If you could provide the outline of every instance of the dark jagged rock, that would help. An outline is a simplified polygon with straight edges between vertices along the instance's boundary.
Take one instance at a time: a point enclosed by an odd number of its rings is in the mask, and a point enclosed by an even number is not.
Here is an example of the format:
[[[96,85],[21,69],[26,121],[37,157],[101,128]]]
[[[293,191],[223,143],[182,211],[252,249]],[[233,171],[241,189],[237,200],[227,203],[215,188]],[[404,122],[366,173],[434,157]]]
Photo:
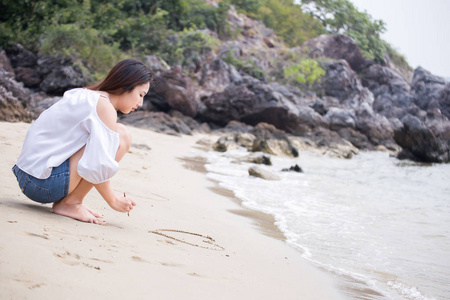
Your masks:
[[[153,87],[149,92],[145,99],[163,111],[167,111],[171,108],[179,111],[188,116],[193,117],[197,116],[198,102],[196,101],[192,81],[179,67],[175,67],[170,70],[162,74],[154,79]]]
[[[257,164],[269,165],[268,166],[272,165],[271,158],[269,155],[258,153],[253,153],[241,158],[240,158],[235,161],[240,162],[247,162]]]
[[[289,131],[294,130],[300,123],[298,116],[299,112],[296,106],[289,100],[271,86],[263,83],[257,80],[248,80],[248,78],[244,78],[244,83],[239,85],[230,85],[222,93],[215,93],[203,100],[204,107],[200,112],[200,118],[206,121],[216,123],[222,126],[233,120],[236,120],[251,125],[255,125],[261,122],[272,124],[278,128]]]
[[[378,65],[372,65],[362,71],[362,82],[365,87],[369,88],[374,95],[374,97],[384,94],[391,94],[393,95],[398,94],[409,93],[411,88],[410,85],[405,78],[394,70],[384,66]]]
[[[183,121],[175,117],[172,117],[162,112],[156,112],[138,111],[131,114],[124,115],[120,118],[120,122],[132,125],[136,127],[151,129],[157,132],[165,133],[166,134],[179,136],[182,134],[192,135],[192,130]]]
[[[201,87],[201,91],[198,95],[200,99],[209,96],[214,93],[223,92],[228,85],[233,84],[240,84],[242,81],[242,77],[239,73],[234,66],[228,64],[221,59],[217,58],[210,63],[206,63],[203,67],[199,84]]]
[[[194,132],[204,133],[208,133],[212,131],[207,123],[201,123],[194,119],[188,116],[187,116],[176,110],[172,110],[167,113],[171,116],[180,120],[184,123]]]
[[[421,67],[418,67],[414,72],[413,81],[412,85],[414,94],[414,100],[415,104],[423,110],[427,111],[425,110],[436,108],[441,108],[439,96],[440,96],[440,91],[444,88],[446,83],[444,79],[440,77],[434,75],[429,72]]]
[[[347,102],[356,95],[358,95],[363,89],[360,79],[354,71],[353,71],[345,60],[340,60],[333,62],[325,63],[326,73],[323,77],[321,84],[324,89],[326,95],[339,99],[341,103]]]
[[[0,67],[10,74],[10,75],[15,76],[14,70],[6,53],[4,50],[0,50]]]
[[[13,97],[20,101],[23,107],[27,107],[30,101],[31,97],[31,91],[23,86],[23,83],[20,83],[16,81],[13,75],[1,68],[0,69],[0,86],[4,86],[5,90],[11,93]]]
[[[303,173],[303,169],[297,164],[296,165],[289,167],[291,168],[285,168],[281,170],[284,172],[294,172]]]
[[[350,37],[340,34],[336,34],[332,35],[322,35],[309,41],[304,44],[303,48],[308,49],[310,57],[320,57],[322,56],[337,59],[343,59],[347,61],[353,70],[358,72],[374,63],[373,61],[363,56],[355,41]]]
[[[86,85],[86,80],[80,68],[76,66],[68,65],[57,65],[43,79],[39,86],[41,90],[49,94],[62,95],[66,91],[73,88],[80,87]]]
[[[20,101],[9,91],[2,85],[0,85],[0,121],[16,122],[20,121],[31,122],[32,118],[32,114],[26,110]]]
[[[15,77],[17,81],[23,82],[25,86],[32,88],[38,87],[39,85],[42,81],[42,79],[39,73],[35,68],[23,67],[17,67],[15,70]]]
[[[403,127],[395,129],[395,141],[414,156],[415,160],[426,162],[448,162],[450,159],[450,153],[448,139],[446,140],[434,134],[426,125],[426,124],[416,117],[411,115],[407,115],[400,120],[403,123]],[[399,156],[411,156],[404,153]]]
[[[325,116],[329,121],[330,127],[331,130],[337,131],[342,128],[350,128],[355,129],[357,126],[357,119],[355,114],[353,110],[349,109],[340,108],[336,107],[331,107],[333,108],[330,108]]]
[[[5,49],[10,61],[13,68],[22,67],[32,67],[36,66],[37,60],[37,56],[33,53],[30,51],[26,49],[20,44],[16,44],[10,46]]]
[[[437,97],[440,106],[440,110],[444,116],[445,115],[449,120],[450,118],[450,83],[447,83],[444,88],[439,91]]]

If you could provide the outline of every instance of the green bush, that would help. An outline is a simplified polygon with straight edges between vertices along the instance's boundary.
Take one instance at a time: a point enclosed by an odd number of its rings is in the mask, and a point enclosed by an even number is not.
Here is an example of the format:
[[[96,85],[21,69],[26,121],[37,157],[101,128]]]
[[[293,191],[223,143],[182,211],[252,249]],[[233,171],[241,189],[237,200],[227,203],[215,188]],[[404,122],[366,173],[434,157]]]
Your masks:
[[[264,22],[266,26],[273,29],[276,34],[284,40],[289,46],[293,47],[298,46],[307,41],[319,35],[324,32],[323,26],[316,20],[308,14],[305,14],[300,6],[296,4],[291,0],[263,0],[261,5],[254,16],[258,19]]]
[[[64,24],[53,27],[41,41],[40,53],[61,57],[66,57],[70,59],[81,66],[83,61],[90,69],[94,69],[96,73],[90,75],[94,81],[105,75],[112,66],[123,57],[123,53],[119,49],[118,44],[107,45],[103,42],[103,38],[98,30],[91,28],[82,28],[77,24]]]
[[[262,4],[262,0],[226,0],[227,3],[231,4],[238,10],[250,15],[251,16],[255,16]]]
[[[320,65],[316,60],[307,58],[302,60],[298,63],[289,66],[284,69],[284,75],[288,82],[297,86],[310,88],[317,82],[319,82],[322,77],[326,72],[322,69]]]
[[[234,66],[238,71],[243,72],[262,81],[265,81],[266,79],[267,74],[260,68],[250,59],[245,59],[237,58],[230,52],[229,51],[225,57],[224,56],[224,61]]]
[[[363,55],[379,62],[383,61],[384,55],[386,51],[385,42],[380,38],[380,34],[386,30],[385,23],[381,20],[372,20],[371,16],[365,12],[361,12],[348,0],[301,0],[302,5],[312,5],[313,9],[310,9],[310,13],[315,19],[320,20],[329,33],[340,33],[348,35],[354,39],[362,51]]]
[[[182,31],[172,35],[169,42],[168,42],[158,50],[157,54],[163,58],[168,64],[175,65],[187,66],[193,63],[199,62],[200,57],[205,55],[210,52],[214,51],[215,47],[219,45],[219,41],[203,31],[198,29],[195,26],[188,29],[187,28]]]

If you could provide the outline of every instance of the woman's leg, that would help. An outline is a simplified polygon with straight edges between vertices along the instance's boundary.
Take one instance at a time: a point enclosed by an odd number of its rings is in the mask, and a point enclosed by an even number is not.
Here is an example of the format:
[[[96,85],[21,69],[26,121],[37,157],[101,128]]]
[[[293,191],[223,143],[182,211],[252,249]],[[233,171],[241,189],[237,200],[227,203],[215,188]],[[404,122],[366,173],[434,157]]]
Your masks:
[[[77,172],[78,163],[84,152],[84,146],[70,158],[70,173],[69,194],[64,198],[59,201],[54,203],[53,208],[54,213],[73,218],[81,221],[99,224],[103,223],[104,221],[98,219],[102,217],[102,215],[95,212],[83,205],[83,201],[86,195],[87,195],[94,185],[91,183],[83,179]],[[116,130],[120,136],[120,144],[115,158],[118,163],[128,151],[131,146],[131,136],[124,125],[117,123]]]

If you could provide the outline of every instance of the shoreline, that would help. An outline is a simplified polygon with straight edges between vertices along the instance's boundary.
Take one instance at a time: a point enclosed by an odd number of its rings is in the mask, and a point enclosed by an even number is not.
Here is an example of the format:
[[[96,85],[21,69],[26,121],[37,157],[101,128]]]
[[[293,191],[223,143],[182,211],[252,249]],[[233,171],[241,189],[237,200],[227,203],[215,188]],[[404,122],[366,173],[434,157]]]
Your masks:
[[[235,203],[241,208],[228,210],[233,214],[251,219],[253,222],[255,227],[263,234],[285,242],[286,238],[282,232],[275,224],[275,219],[273,215],[243,207],[243,201],[237,197],[233,191],[220,186],[220,183],[213,179],[209,178],[207,179],[216,185],[208,188],[212,191],[217,194],[228,198]],[[198,172],[207,176],[207,171],[205,167],[206,161],[203,157],[182,157],[180,160],[185,162],[185,168]]]
[[[43,298],[47,299],[104,296],[113,299],[140,299],[343,299],[332,276],[309,264],[283,241],[261,233],[256,220],[247,217],[250,213],[230,198],[226,191],[218,190],[217,185],[200,172],[187,168],[180,162],[202,135],[176,137],[157,133],[147,130],[129,127],[133,138],[133,147],[121,163],[120,170],[112,181],[115,192],[125,192],[139,203],[129,216],[112,211],[96,191],[91,191],[86,200],[86,205],[104,214],[107,224],[103,226],[83,223],[51,213],[50,206],[36,204],[22,195],[10,169],[17,158],[29,124],[0,122],[0,134],[2,193],[0,200],[2,243],[0,247],[0,297],[4,299]],[[178,242],[149,232],[165,228],[186,231],[212,237],[225,251],[213,251]],[[179,235],[177,237],[195,244],[204,244],[202,238]],[[271,223],[261,215],[256,215],[263,224]]]

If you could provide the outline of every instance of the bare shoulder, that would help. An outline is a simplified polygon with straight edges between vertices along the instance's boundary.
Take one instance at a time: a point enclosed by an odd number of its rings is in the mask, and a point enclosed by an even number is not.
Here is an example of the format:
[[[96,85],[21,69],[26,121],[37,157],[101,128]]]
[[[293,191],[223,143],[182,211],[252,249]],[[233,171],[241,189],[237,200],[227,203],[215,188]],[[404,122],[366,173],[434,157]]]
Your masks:
[[[115,109],[112,104],[108,100],[101,96],[97,104],[97,113],[101,121],[107,126],[111,129],[115,131],[116,129],[117,117],[117,113]]]

